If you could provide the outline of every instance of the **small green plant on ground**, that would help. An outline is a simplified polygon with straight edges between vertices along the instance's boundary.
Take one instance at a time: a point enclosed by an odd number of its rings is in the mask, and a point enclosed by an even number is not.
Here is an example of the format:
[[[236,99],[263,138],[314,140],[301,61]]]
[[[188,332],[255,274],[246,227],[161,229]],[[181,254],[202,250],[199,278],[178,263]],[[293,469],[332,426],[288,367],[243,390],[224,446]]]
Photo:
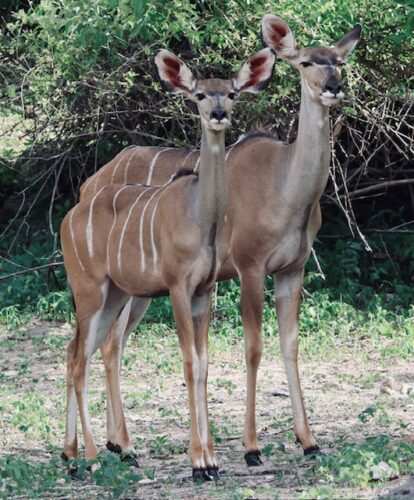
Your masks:
[[[4,495],[10,497],[24,494],[30,498],[42,498],[71,493],[73,481],[67,470],[67,466],[56,453],[48,461],[44,460],[35,461],[15,455],[6,455],[0,459],[0,496]],[[89,481],[93,485],[104,487],[105,491],[115,498],[125,495],[132,487],[136,487],[136,482],[146,477],[153,479],[153,473],[149,471],[138,473],[130,468],[126,463],[121,461],[118,455],[106,453],[99,456],[96,461],[87,462],[81,460],[69,462],[71,467],[76,467],[78,478]],[[92,475],[87,469],[92,466]]]
[[[359,444],[346,442],[339,444],[337,453],[317,457],[316,462],[310,471],[312,476],[335,484],[343,484],[365,488],[371,481],[388,481],[393,477],[414,472],[414,444],[397,441],[385,434],[367,437]]]

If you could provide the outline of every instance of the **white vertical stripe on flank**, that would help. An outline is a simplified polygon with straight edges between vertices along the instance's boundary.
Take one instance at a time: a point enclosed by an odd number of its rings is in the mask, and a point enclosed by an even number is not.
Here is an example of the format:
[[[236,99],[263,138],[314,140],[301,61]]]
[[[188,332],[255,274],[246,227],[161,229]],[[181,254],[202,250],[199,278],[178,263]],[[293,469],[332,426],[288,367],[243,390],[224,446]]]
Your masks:
[[[229,149],[225,156],[225,162],[227,161],[230,154],[234,146],[233,144]]]
[[[158,253],[155,242],[154,233],[154,224],[155,216],[158,205],[158,203],[159,199],[158,199],[155,204],[152,215],[150,225],[150,232],[151,244],[153,260],[153,266],[155,270],[157,259],[158,261]]]
[[[148,190],[153,189],[153,187],[146,187],[140,194],[137,198],[134,203],[130,208],[126,219],[121,233],[119,244],[117,260],[119,271],[120,273],[121,271],[121,253],[123,241],[127,226],[133,210],[134,208],[137,204],[140,199]]]
[[[146,203],[142,211],[140,222],[139,238],[141,257],[141,271],[144,271],[146,266],[145,261],[145,254],[143,240],[143,225],[145,213],[147,209],[147,208],[152,200],[163,188],[161,187],[156,190],[151,196]]]
[[[194,168],[194,172],[198,170],[200,162],[200,156],[199,156],[196,163]]]
[[[77,258],[80,266],[83,272],[84,271],[85,273],[85,269],[83,265],[78,252],[74,235],[73,225],[72,220],[76,206],[72,211],[69,220],[69,226],[72,242],[75,252]]]
[[[93,224],[92,226],[93,210],[94,204],[96,200],[100,193],[104,190],[106,186],[103,186],[97,193],[93,198],[90,204],[89,210],[88,221],[86,229],[87,244],[89,256],[92,258],[93,256]]]
[[[186,163],[189,158],[196,150],[194,149],[195,150],[191,150],[186,156],[184,160],[181,168],[184,168]]]
[[[127,184],[128,182],[128,173],[132,158],[134,157],[137,151],[133,151],[135,152],[131,152],[131,154],[125,168],[124,175],[124,184]],[[138,149],[140,149],[139,146]]]
[[[154,156],[154,157],[150,165],[148,174],[146,182],[147,185],[150,185],[152,180],[153,172],[156,163],[160,154],[169,150],[173,149],[175,148],[165,148],[161,150]]]
[[[120,165],[124,158],[124,155],[121,155],[121,157],[116,164],[113,170],[111,175],[109,184],[114,184],[114,180],[116,175],[116,173]],[[130,157],[131,159],[131,157],[133,153],[131,153]]]
[[[120,193],[125,189],[130,187],[132,186],[122,186],[117,192],[114,197],[113,202],[113,208],[114,218],[112,226],[108,237],[107,248],[106,252],[107,258],[108,272],[110,272],[110,262],[111,262],[109,254],[109,245],[110,247],[112,233],[115,226],[117,217],[116,206],[116,201]]]

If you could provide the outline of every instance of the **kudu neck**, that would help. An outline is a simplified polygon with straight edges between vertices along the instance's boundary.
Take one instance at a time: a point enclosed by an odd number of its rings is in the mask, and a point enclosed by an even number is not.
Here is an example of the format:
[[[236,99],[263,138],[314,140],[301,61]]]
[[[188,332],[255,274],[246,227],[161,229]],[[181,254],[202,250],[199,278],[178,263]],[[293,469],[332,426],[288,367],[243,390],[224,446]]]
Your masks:
[[[293,196],[297,195],[305,202],[313,203],[319,199],[325,188],[329,173],[330,155],[330,141],[329,108],[320,104],[310,97],[308,85],[302,78],[301,87],[301,101],[297,139],[290,147],[291,151],[289,157],[290,166],[288,175],[289,189]]]
[[[225,131],[210,131],[202,122],[202,134],[200,152],[199,179],[198,183],[197,204],[197,221],[200,227],[203,242],[208,246],[212,246],[215,242],[218,234],[222,227],[228,199],[225,169]]]

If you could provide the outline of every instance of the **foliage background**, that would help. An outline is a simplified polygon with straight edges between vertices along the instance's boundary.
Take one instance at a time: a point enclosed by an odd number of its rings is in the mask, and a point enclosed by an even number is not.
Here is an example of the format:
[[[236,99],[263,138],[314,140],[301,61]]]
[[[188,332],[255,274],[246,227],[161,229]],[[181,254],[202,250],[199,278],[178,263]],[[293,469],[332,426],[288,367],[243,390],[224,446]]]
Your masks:
[[[414,243],[411,223],[414,215],[413,116],[414,1],[372,0],[257,1],[245,0],[208,1],[80,0],[15,0],[0,4],[1,25],[0,42],[1,69],[0,122],[0,274],[5,275],[60,261],[58,231],[60,220],[77,199],[79,187],[88,176],[112,158],[121,149],[129,144],[193,146],[200,141],[200,126],[182,100],[165,95],[156,81],[152,61],[157,48],[167,47],[181,56],[200,76],[227,76],[237,71],[242,61],[261,46],[259,28],[261,15],[272,12],[288,21],[301,45],[332,44],[359,21],[364,27],[364,39],[346,67],[347,99],[343,108],[331,112],[334,132],[332,174],[322,201],[325,222],[315,247],[328,281],[323,282],[313,262],[309,263],[307,290],[330,289],[335,297],[340,289],[354,304],[357,291],[366,306],[371,292],[385,292],[392,304],[401,299],[407,304],[412,277]],[[299,101],[298,75],[286,64],[279,61],[271,88],[259,98],[246,99],[237,107],[228,144],[251,128],[266,128],[288,142],[296,136]],[[37,271],[0,281],[0,308],[13,306],[20,310],[37,304],[47,296],[65,289],[65,275],[60,267],[43,267]],[[366,285],[370,292],[361,292]]]
[[[363,40],[345,68],[347,97],[343,108],[331,111],[333,135],[331,177],[322,200],[324,223],[315,243],[320,269],[312,258],[308,264],[301,314],[301,355],[325,363],[333,358],[338,365],[348,358],[362,356],[366,372],[362,384],[371,384],[397,359],[413,359],[414,309],[411,296],[414,277],[413,53],[414,0],[225,0],[87,0],[0,0],[0,350],[2,395],[0,421],[26,438],[27,446],[34,446],[33,435],[40,434],[40,443],[57,443],[63,428],[63,376],[54,382],[52,393],[45,391],[49,372],[43,352],[61,369],[71,327],[58,327],[42,336],[34,335],[28,341],[25,325],[35,315],[46,320],[75,320],[63,267],[52,265],[61,261],[58,230],[62,217],[76,201],[81,182],[130,144],[195,147],[201,138],[198,122],[182,100],[165,95],[156,81],[152,61],[156,49],[166,47],[180,55],[201,76],[228,76],[237,71],[243,60],[261,47],[259,28],[261,15],[273,12],[288,21],[301,45],[332,44],[359,21],[364,27]],[[298,498],[332,498],[341,483],[366,486],[370,482],[372,465],[385,461],[402,474],[414,470],[412,444],[407,444],[405,416],[401,422],[384,419],[383,436],[365,436],[368,430],[363,428],[352,436],[352,446],[338,433],[337,456],[328,455],[315,462],[307,483],[315,487]],[[259,98],[246,98],[237,108],[227,143],[252,128],[266,128],[287,142],[296,139],[299,98],[299,77],[286,63],[278,62],[271,87]],[[6,448],[0,460],[0,496],[19,493],[40,498],[72,486],[52,444],[50,462],[43,462],[25,449],[23,457]],[[168,298],[154,301],[140,329],[140,344],[132,342],[122,361],[126,372],[134,365],[154,366],[154,373],[169,373],[172,358],[176,371],[181,371],[178,349],[170,330],[174,327]],[[213,356],[229,351],[232,359],[242,336],[237,282],[220,283],[215,296],[210,346]],[[92,482],[117,498],[135,481],[116,456],[102,455]],[[265,345],[273,357],[278,357],[271,279],[266,282],[264,322]],[[356,417],[362,421],[387,414],[380,399]],[[237,474],[232,499],[256,496],[252,489],[238,492],[241,479]],[[273,444],[263,448],[264,455],[278,461],[284,444],[275,454]],[[100,394],[91,410],[102,419],[104,398]],[[136,397],[143,412],[148,411],[142,393]],[[229,391],[233,391],[231,380],[218,379]],[[154,435],[154,442],[163,447],[164,436]],[[299,470],[295,456],[286,468]],[[30,344],[39,347],[39,355],[34,357]],[[277,428],[289,428],[291,423],[276,423]],[[160,349],[160,344],[170,346],[171,350]]]

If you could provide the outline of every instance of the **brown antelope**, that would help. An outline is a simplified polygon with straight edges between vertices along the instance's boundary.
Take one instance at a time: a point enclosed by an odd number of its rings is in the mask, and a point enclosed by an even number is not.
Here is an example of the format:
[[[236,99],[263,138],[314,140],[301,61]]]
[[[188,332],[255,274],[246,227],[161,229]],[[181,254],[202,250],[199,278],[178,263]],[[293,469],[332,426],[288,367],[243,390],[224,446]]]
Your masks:
[[[68,348],[67,369],[67,407],[64,458],[73,459],[77,454],[76,418],[79,410],[85,444],[85,459],[96,459],[97,450],[92,434],[87,401],[88,372],[92,355],[104,342],[110,329],[112,338],[105,348],[112,347],[109,363],[106,356],[107,387],[110,396],[112,425],[118,431],[113,451],[127,452],[130,461],[137,463],[126,428],[119,391],[119,347],[128,324],[143,315],[150,297],[170,294],[184,362],[184,374],[188,390],[191,426],[189,450],[195,479],[217,479],[217,465],[208,424],[207,395],[207,340],[211,293],[221,259],[229,257],[218,250],[217,237],[222,228],[227,202],[224,137],[235,98],[244,92],[259,92],[271,78],[275,60],[274,52],[267,48],[250,57],[233,80],[210,79],[197,81],[187,66],[172,53],[162,49],[157,55],[155,61],[160,78],[170,92],[184,95],[196,103],[201,119],[202,134],[199,175],[180,175],[161,186],[125,185],[104,185],[91,197],[83,200],[66,215],[61,226],[61,239],[65,265],[75,302],[77,331]]]
[[[362,28],[358,25],[333,46],[298,48],[293,34],[287,23],[272,14],[262,18],[262,33],[264,42],[276,51],[277,57],[286,61],[301,75],[301,99],[298,134],[295,142],[287,145],[262,134],[248,136],[228,149],[226,155],[226,165],[229,184],[229,207],[221,238],[223,247],[228,244],[231,258],[221,264],[217,279],[223,280],[239,276],[241,281],[241,302],[245,341],[245,353],[247,369],[247,395],[245,423],[243,440],[246,450],[245,458],[248,465],[257,465],[261,463],[256,431],[255,406],[257,372],[262,352],[263,281],[266,275],[274,274],[277,315],[281,345],[288,381],[294,422],[293,429],[306,454],[318,453],[319,449],[309,426],[301,392],[297,361],[299,328],[298,319],[304,268],[321,223],[319,200],[327,183],[330,160],[329,106],[338,104],[344,96],[340,79],[341,66],[360,40]],[[181,167],[199,169],[200,151],[169,148],[137,147],[126,148],[115,158],[85,182],[81,190],[81,198],[88,198],[107,184],[132,182],[163,183]],[[142,299],[135,299],[123,343],[141,317]],[[108,445],[119,440],[111,419],[111,402],[108,398]],[[112,345],[103,351],[105,365],[109,365],[114,353],[123,349]]]

